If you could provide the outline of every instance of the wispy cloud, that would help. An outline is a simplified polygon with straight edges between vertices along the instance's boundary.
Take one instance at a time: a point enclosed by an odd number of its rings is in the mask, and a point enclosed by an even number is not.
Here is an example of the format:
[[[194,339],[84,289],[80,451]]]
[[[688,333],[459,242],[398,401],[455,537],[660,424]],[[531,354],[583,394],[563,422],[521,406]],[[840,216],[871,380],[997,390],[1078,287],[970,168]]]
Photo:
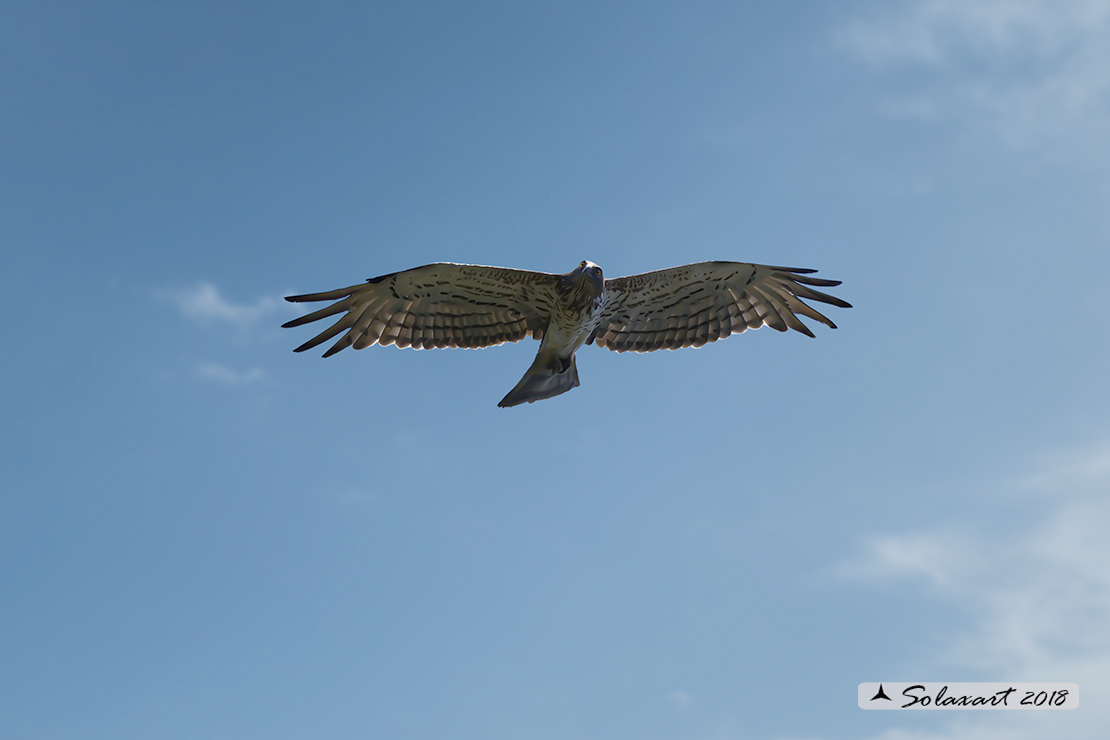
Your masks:
[[[931,532],[926,534],[891,535],[870,537],[865,542],[860,555],[855,559],[839,564],[834,570],[841,576],[852,579],[893,581],[900,579],[915,579],[941,590],[952,589],[954,573],[964,574],[963,568],[982,561],[982,555],[968,538],[949,532]]]
[[[222,296],[214,283],[203,282],[193,287],[174,291],[167,291],[163,294],[174,303],[185,317],[200,322],[227,322],[244,329],[252,325],[262,317],[278,309],[280,303],[272,298],[262,298],[251,304],[235,303]]]
[[[916,75],[891,106],[902,113],[969,118],[984,124],[1014,146],[1026,147],[1051,141],[1072,146],[1078,143],[1108,154],[1105,133],[1110,122],[1110,0],[921,0],[884,7],[880,15],[852,22],[842,29],[841,41],[858,56],[880,69],[894,73],[905,70],[928,71],[929,76]]]
[[[245,370],[238,370],[215,363],[201,363],[196,366],[196,373],[201,378],[226,385],[241,385],[256,382],[264,379],[266,373],[260,368],[256,367]]]
[[[1099,0],[918,0],[888,7],[884,17],[856,21],[845,28],[844,39],[868,60],[879,63],[908,61],[941,65],[957,63],[961,57],[973,55],[985,58],[1032,55],[1045,58],[1076,52],[1076,45],[1097,40],[1110,24],[1110,2]]]
[[[1092,495],[1096,495],[1110,479],[1110,442],[1093,443],[1081,449],[1059,451],[1044,455],[1031,472],[1016,480],[1020,487],[1042,495],[1053,495],[1070,492],[1085,491]]]
[[[950,634],[929,636],[946,645],[923,670],[931,676],[978,674],[982,680],[1074,681],[1080,685],[1082,709],[1046,724],[1037,718],[1001,716],[962,718],[940,730],[892,731],[876,737],[889,739],[1004,738],[1026,740],[1068,737],[1074,740],[1105,738],[1110,730],[1110,706],[1096,698],[1110,691],[1110,539],[1110,502],[1104,492],[1110,488],[1110,445],[1103,444],[1061,455],[1039,470],[1001,488],[1016,495],[1004,498],[1012,506],[1026,506],[1031,515],[1025,527],[1002,534],[987,521],[969,525],[959,532],[930,530],[873,537],[863,543],[857,555],[837,568],[840,575],[870,582],[878,586],[923,579],[928,585],[927,597],[947,602],[965,615],[964,627]],[[1049,495],[1022,498],[1032,487]]]
[[[688,692],[681,690],[677,690],[669,693],[667,699],[677,708],[684,711],[690,708],[693,703],[693,698]]]

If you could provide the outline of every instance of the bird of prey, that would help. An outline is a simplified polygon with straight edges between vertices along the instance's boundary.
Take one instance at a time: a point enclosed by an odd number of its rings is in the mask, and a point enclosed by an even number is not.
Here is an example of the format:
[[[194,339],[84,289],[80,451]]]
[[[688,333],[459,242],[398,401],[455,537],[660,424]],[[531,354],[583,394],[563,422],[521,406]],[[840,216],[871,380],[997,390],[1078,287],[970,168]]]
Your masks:
[[[330,305],[284,324],[288,329],[342,313],[333,325],[295,349],[298,353],[340,336],[323,356],[328,357],[348,347],[359,350],[375,344],[422,349],[451,347],[480,348],[531,338],[542,341],[535,359],[520,381],[498,404],[503,408],[550,398],[580,385],[574,354],[584,344],[594,344],[618,352],[637,352],[694,347],[765,325],[784,333],[789,328],[814,337],[799,315],[836,327],[832,321],[803,302],[803,298],[850,309],[849,303],[809,287],[834,287],[841,282],[811,277],[815,270],[718,261],[699,263],[607,280],[599,266],[587,260],[567,274],[557,274],[465,264],[436,263],[373,278],[361,284],[335,290],[287,297],[288,302],[336,301]]]

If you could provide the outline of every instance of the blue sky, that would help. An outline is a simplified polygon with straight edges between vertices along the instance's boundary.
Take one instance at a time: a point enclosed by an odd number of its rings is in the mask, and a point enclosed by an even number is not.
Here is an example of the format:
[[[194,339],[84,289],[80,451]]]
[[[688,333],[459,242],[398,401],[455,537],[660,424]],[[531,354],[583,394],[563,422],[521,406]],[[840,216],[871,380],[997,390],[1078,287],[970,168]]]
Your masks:
[[[1110,1],[863,0],[844,3],[314,3],[35,3],[0,7],[0,206],[6,334],[0,535],[0,735],[23,738],[641,738],[645,740],[890,740],[1103,738],[1110,727],[1110,508],[1109,285],[1110,251]],[[504,410],[495,405],[531,363],[535,342],[471,352],[372,348],[327,359],[290,352],[309,332],[277,328],[297,312],[280,299],[439,260],[565,272],[586,258],[616,276],[712,258],[818,268],[856,308],[829,312],[841,328],[813,339],[760,330],[697,350],[624,356],[589,347],[578,356],[582,387],[550,401]],[[858,710],[855,685],[874,680],[1068,681],[1080,684],[1082,708],[1069,713],[893,713]]]

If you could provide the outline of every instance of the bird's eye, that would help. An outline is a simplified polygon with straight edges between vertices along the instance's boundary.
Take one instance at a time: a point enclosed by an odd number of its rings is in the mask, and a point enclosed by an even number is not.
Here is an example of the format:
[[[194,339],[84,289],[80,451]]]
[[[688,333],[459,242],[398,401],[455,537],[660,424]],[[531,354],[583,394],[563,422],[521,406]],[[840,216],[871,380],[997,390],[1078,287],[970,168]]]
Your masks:
[[[595,266],[592,270],[593,275],[596,276],[600,276],[601,274],[601,270],[600,268]]]
[[[586,261],[582,261],[580,265],[580,267],[586,267]]]

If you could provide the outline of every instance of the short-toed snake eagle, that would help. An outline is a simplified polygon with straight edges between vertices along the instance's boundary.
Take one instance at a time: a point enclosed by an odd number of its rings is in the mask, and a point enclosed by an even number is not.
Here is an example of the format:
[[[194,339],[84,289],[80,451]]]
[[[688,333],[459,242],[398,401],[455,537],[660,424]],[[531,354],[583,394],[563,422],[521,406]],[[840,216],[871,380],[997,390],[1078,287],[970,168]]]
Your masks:
[[[518,341],[528,336],[541,341],[537,357],[518,384],[499,403],[502,408],[553,397],[580,385],[574,355],[583,344],[594,344],[618,352],[641,352],[695,346],[766,325],[781,332],[792,329],[814,337],[799,315],[836,327],[833,322],[803,302],[803,298],[845,308],[851,304],[809,286],[834,287],[841,282],[810,277],[814,270],[717,261],[693,264],[607,280],[598,265],[585,261],[565,275],[465,264],[437,263],[373,278],[364,283],[331,291],[287,297],[288,302],[336,301],[326,307],[282,325],[294,327],[338,314],[343,314],[332,326],[295,349],[299,353],[339,336],[324,358],[351,346],[357,350],[376,344],[423,349],[452,347],[477,348]]]

